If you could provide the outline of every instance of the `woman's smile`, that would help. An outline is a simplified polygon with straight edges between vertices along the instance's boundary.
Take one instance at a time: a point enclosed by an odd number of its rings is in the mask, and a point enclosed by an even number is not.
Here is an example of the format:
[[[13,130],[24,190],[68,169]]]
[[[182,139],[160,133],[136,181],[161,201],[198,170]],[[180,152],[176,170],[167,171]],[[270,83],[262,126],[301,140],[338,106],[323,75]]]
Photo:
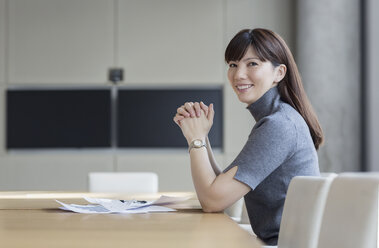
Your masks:
[[[237,85],[236,86],[236,87],[238,91],[238,92],[243,93],[248,91],[255,85],[251,84],[239,84]]]

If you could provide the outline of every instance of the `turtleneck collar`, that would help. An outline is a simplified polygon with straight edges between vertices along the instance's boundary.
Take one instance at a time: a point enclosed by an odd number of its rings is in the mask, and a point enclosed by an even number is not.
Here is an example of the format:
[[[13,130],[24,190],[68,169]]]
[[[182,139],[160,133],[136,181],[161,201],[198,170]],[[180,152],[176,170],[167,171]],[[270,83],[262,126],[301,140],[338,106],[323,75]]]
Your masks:
[[[277,85],[269,90],[255,102],[249,105],[247,108],[253,116],[256,122],[260,120],[264,117],[269,115],[272,114],[275,108],[279,103],[280,97]]]

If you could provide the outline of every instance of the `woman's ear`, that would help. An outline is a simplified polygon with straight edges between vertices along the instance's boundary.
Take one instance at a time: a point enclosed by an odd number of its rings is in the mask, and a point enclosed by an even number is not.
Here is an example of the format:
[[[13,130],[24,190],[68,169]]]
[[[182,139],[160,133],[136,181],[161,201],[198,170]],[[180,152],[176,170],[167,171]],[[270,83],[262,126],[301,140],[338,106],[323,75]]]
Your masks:
[[[275,68],[276,72],[275,81],[273,82],[278,83],[285,77],[287,69],[285,65],[283,64],[281,64]]]

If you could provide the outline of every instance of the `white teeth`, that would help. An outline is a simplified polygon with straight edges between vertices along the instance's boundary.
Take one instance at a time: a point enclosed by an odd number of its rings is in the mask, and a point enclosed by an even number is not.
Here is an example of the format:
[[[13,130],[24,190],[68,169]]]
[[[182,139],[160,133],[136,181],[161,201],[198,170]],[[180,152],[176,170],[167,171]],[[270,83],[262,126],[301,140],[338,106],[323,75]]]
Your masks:
[[[240,90],[246,89],[252,87],[252,85],[245,85],[243,86],[238,86],[236,87]]]

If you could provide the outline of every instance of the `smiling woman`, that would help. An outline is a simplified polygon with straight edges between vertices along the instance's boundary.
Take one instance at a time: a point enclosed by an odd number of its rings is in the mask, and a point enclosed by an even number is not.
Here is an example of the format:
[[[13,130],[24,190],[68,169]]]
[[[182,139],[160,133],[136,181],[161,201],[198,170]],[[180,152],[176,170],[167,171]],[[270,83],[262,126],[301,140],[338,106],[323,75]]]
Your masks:
[[[228,79],[232,86],[240,101],[249,105],[257,100],[266,92],[271,88],[277,85],[283,78],[286,72],[286,66],[282,64],[276,67],[269,61],[262,61],[260,60],[251,46],[249,46],[243,58],[238,61],[229,61]]]
[[[269,245],[276,245],[277,243],[282,212],[288,186],[293,176],[319,176],[319,170],[318,160],[316,151],[324,139],[321,128],[305,93],[297,67],[290,51],[282,38],[270,30],[263,29],[245,30],[239,32],[230,42],[225,53],[225,60],[229,65],[228,78],[232,87],[240,101],[247,104],[247,108],[251,113],[256,122],[243,149],[231,164],[222,172],[218,166],[214,158],[207,135],[212,126],[214,114],[213,105],[207,106],[201,102],[197,103],[188,102],[178,108],[174,121],[181,129],[189,145],[192,176],[198,198],[205,212],[220,212],[244,196],[245,201],[252,228],[259,238]]]

